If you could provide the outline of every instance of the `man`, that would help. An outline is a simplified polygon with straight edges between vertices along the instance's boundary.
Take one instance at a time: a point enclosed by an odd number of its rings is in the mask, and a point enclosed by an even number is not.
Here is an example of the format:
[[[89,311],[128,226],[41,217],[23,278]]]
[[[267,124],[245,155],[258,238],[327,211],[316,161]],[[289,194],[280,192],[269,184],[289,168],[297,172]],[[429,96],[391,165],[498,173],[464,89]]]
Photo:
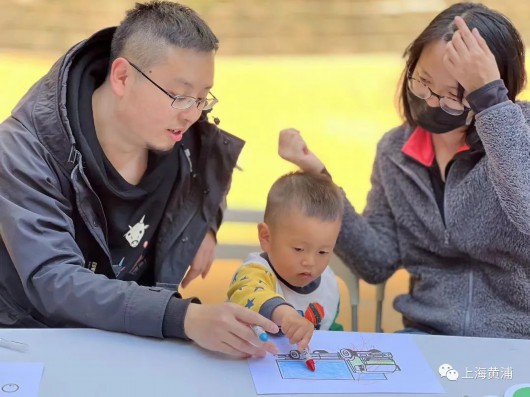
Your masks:
[[[241,357],[260,355],[276,349],[271,343],[263,345],[248,325],[256,324],[271,332],[278,332],[276,325],[255,313],[230,304],[208,305],[181,299],[176,290],[181,280],[183,286],[199,275],[206,276],[212,261],[216,231],[222,219],[221,208],[230,183],[232,172],[244,142],[209,123],[205,115],[218,101],[211,93],[217,39],[205,22],[192,10],[177,3],[157,2],[136,5],[118,27],[103,30],[69,50],[27,94],[0,128],[0,324],[5,327],[91,327],[146,336],[188,338],[205,348]]]

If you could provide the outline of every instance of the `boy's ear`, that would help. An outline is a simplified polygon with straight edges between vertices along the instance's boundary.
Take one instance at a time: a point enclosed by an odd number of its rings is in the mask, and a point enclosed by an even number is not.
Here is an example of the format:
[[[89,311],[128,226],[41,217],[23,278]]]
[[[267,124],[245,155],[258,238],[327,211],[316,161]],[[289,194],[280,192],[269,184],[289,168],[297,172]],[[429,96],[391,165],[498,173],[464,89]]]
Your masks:
[[[266,252],[270,251],[271,241],[271,237],[270,230],[269,226],[265,223],[259,223],[258,226],[258,235],[260,243],[261,249]]]

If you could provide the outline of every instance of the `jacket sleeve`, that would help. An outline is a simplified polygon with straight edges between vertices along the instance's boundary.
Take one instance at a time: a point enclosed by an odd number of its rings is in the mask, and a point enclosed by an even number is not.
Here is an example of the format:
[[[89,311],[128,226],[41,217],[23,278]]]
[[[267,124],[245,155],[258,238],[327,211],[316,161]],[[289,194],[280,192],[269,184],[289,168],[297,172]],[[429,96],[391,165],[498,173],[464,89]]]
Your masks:
[[[503,211],[519,231],[530,236],[530,105],[526,103],[519,105],[508,100],[490,107],[477,114],[475,123],[477,131],[486,152],[488,175],[493,185]]]
[[[388,203],[384,187],[381,182],[379,159],[382,151],[380,142],[377,152],[372,172],[371,181],[372,186],[367,198],[367,203],[363,215],[358,214],[345,195],[345,210],[342,227],[335,248],[335,252],[345,265],[369,283],[381,283],[390,277],[400,265],[400,256],[397,239],[396,225],[392,211]]]
[[[248,264],[239,268],[234,277],[230,285],[228,293],[228,299],[233,302],[259,313],[267,318],[272,319],[272,314],[275,308],[286,303],[283,297],[276,292],[276,278],[271,271],[258,264]]]
[[[52,165],[54,160],[35,138],[14,123],[8,127],[4,124],[0,129],[0,235],[19,276],[27,298],[48,324],[92,327],[101,329],[149,336],[162,337],[163,318],[167,304],[174,292],[158,288],[142,287],[133,282],[109,279],[84,268],[84,259],[75,239],[73,222],[71,217],[72,205],[61,191],[58,176]],[[182,301],[184,307],[190,302]],[[1,266],[11,266],[4,262]]]

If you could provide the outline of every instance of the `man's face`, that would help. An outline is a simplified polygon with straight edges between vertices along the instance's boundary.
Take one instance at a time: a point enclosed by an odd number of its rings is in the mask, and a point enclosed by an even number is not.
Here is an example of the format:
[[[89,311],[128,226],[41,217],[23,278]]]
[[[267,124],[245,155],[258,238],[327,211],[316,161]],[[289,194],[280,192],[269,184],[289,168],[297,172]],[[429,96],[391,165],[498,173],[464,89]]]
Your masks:
[[[127,144],[137,147],[160,151],[167,151],[172,149],[175,143],[181,140],[183,135],[200,116],[201,112],[195,104],[184,110],[171,107],[172,99],[135,69],[129,65],[131,79],[123,99],[120,118],[128,130],[123,132],[127,135]],[[153,65],[142,72],[171,95],[184,95],[199,98],[206,98],[213,84],[214,74],[214,52],[200,52],[196,50],[171,47],[165,60]]]
[[[299,211],[294,210],[275,219],[272,225],[260,224],[260,240],[262,248],[268,255],[274,268],[281,277],[293,286],[302,287],[307,285],[321,275],[329,263],[341,226],[341,220],[326,221],[313,217],[309,217]],[[266,230],[267,237],[262,233],[264,226]]]

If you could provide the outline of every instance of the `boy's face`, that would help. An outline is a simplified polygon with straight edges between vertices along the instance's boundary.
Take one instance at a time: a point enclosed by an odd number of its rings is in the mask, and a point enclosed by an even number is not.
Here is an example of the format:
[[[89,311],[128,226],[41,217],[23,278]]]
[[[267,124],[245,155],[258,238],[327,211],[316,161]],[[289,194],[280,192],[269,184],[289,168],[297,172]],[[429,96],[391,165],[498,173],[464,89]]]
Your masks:
[[[160,151],[167,151],[172,149],[176,142],[180,141],[190,126],[194,124],[202,114],[195,104],[184,110],[176,109],[171,106],[172,101],[169,97],[129,64],[125,62],[126,72],[129,78],[122,96],[120,112],[120,118],[127,126],[127,141],[129,145]],[[171,47],[168,51],[166,59],[141,71],[171,95],[184,95],[199,98],[206,98],[213,84],[214,76],[214,52],[203,52],[175,47]],[[129,60],[134,63],[133,59]]]
[[[283,279],[293,286],[302,287],[307,285],[321,275],[329,263],[341,226],[341,218],[334,221],[324,221],[315,217],[308,217],[300,211],[287,211],[275,219],[273,224],[269,225],[262,223],[258,225],[258,229],[261,248],[267,253],[274,268]]]

